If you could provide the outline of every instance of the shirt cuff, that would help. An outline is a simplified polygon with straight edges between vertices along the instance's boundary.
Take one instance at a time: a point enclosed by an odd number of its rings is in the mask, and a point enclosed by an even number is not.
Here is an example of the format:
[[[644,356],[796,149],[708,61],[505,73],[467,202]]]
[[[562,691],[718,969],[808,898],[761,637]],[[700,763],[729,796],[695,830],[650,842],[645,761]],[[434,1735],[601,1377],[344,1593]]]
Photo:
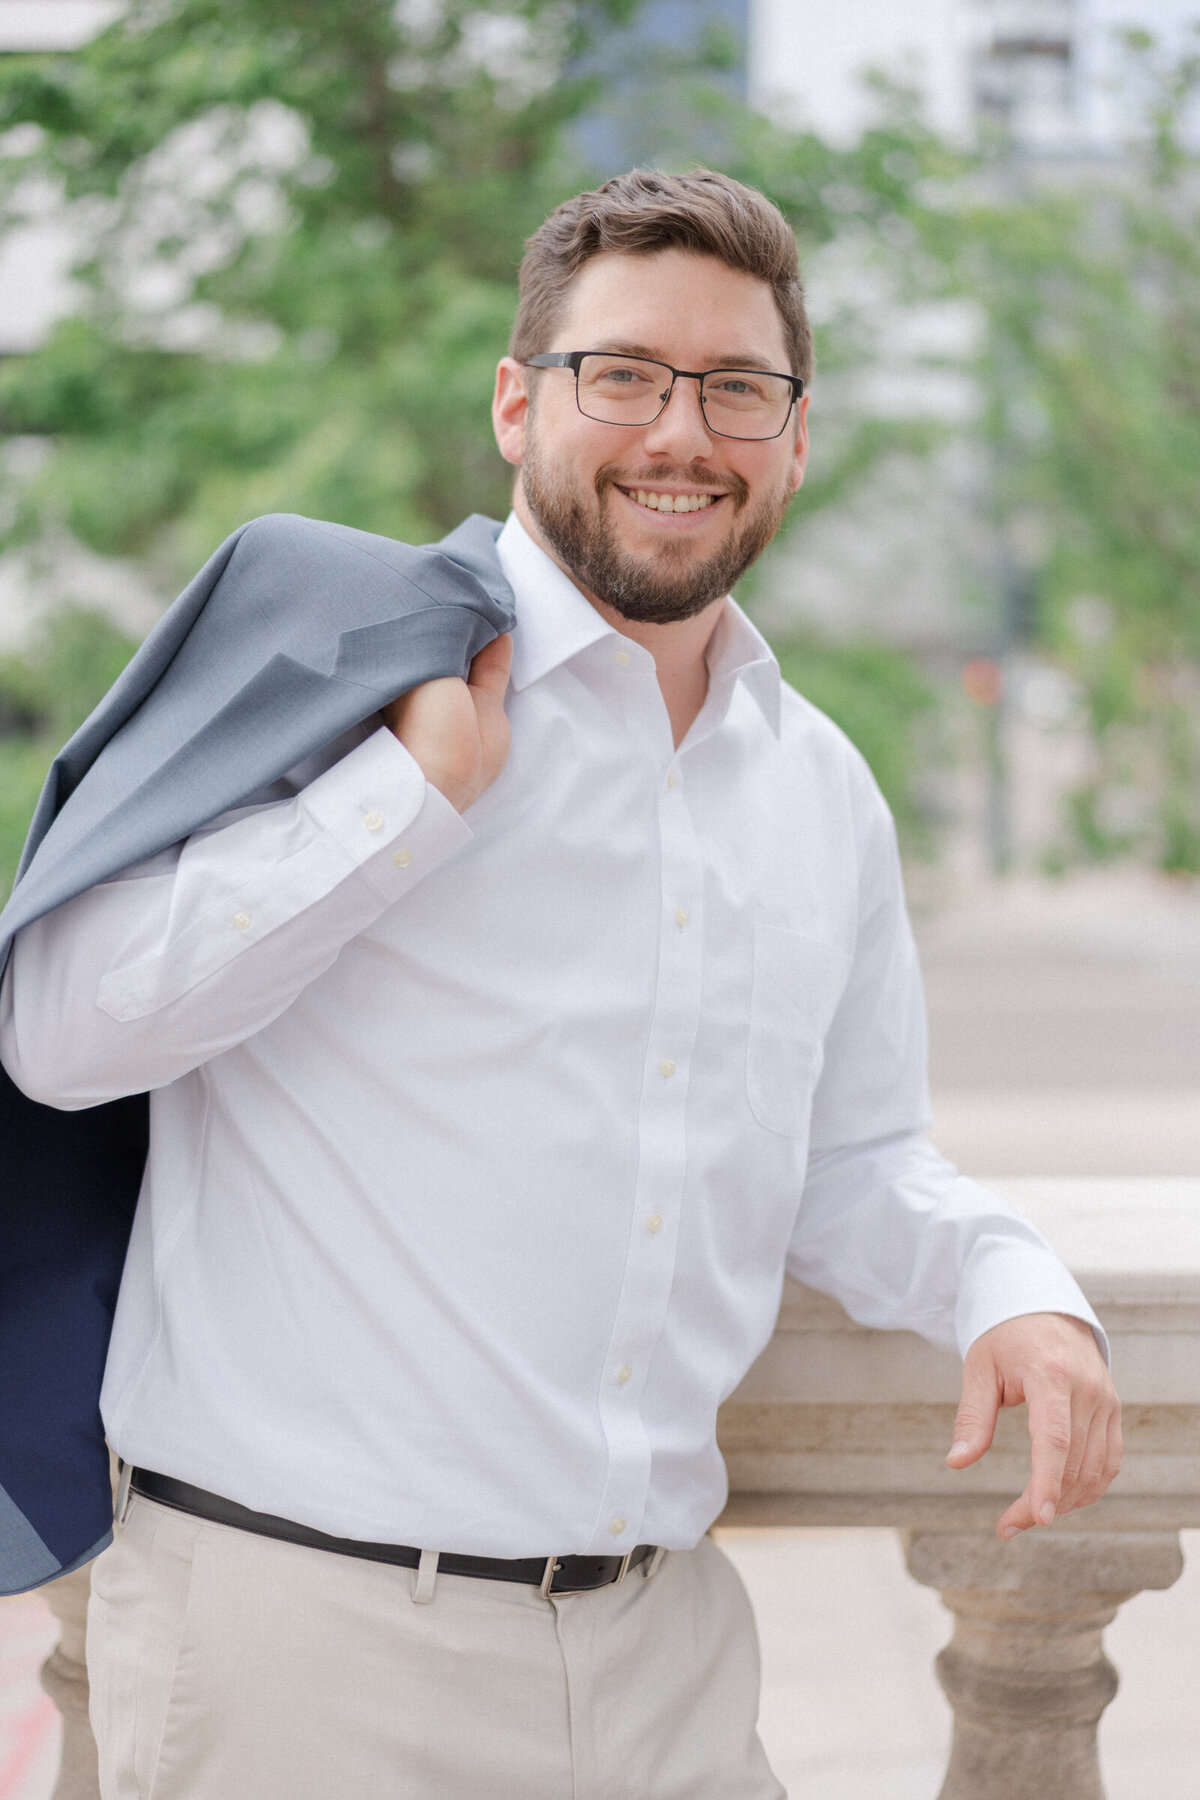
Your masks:
[[[382,726],[352,752],[302,790],[298,801],[319,828],[340,845],[352,863],[387,902],[398,897],[440,861],[473,837],[470,829],[442,793],[427,782],[419,765],[390,729]]]
[[[977,1248],[961,1281],[955,1315],[955,1334],[962,1356],[981,1334],[1011,1318],[1037,1313],[1056,1313],[1074,1317],[1089,1325],[1107,1365],[1111,1360],[1108,1338],[1077,1282],[1053,1251],[1032,1243],[999,1240]]]

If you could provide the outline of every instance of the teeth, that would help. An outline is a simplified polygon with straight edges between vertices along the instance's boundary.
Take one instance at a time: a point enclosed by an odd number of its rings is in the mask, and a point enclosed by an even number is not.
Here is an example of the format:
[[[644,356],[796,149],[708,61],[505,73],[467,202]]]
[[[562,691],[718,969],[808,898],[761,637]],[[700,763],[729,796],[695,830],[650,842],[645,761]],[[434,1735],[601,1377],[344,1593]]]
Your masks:
[[[709,495],[682,495],[674,496],[638,489],[634,496],[638,505],[662,512],[684,513],[704,509],[712,504],[715,496]]]

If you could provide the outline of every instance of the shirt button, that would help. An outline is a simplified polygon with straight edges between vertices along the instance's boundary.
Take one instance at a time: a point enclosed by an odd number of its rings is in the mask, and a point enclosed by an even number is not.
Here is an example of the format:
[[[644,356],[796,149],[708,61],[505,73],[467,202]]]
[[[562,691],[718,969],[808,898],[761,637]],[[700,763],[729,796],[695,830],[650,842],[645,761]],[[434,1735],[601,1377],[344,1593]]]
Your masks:
[[[676,1066],[674,1061],[669,1058],[664,1058],[660,1063],[660,1071],[663,1077],[669,1079],[675,1072]]]
[[[365,815],[363,822],[366,829],[370,832],[377,832],[383,827],[384,821],[383,814],[375,810]]]
[[[611,1521],[609,1526],[610,1534],[616,1537],[621,1535],[627,1528],[627,1522],[625,1518],[619,1515]]]
[[[616,1377],[618,1384],[623,1385],[627,1384],[631,1378],[633,1371],[631,1366],[627,1364],[622,1366],[618,1372]]]
[[[652,1234],[656,1234],[662,1229],[663,1221],[662,1216],[656,1213],[652,1213],[646,1220],[646,1228]]]
[[[614,659],[617,664],[622,667],[628,666],[631,660],[629,653],[622,649],[616,651],[614,655]]]
[[[687,925],[690,916],[687,907],[680,906],[675,909],[674,918],[678,927],[682,928]]]
[[[676,787],[679,778],[676,770],[673,768],[669,770],[667,777],[667,787],[673,789]]]
[[[406,848],[400,848],[395,851],[392,858],[394,866],[398,868],[403,868],[408,866],[411,862],[412,858],[412,854],[410,850]]]
[[[248,929],[252,922],[250,915],[242,910],[233,915],[232,922],[235,928],[240,931],[244,931]]]

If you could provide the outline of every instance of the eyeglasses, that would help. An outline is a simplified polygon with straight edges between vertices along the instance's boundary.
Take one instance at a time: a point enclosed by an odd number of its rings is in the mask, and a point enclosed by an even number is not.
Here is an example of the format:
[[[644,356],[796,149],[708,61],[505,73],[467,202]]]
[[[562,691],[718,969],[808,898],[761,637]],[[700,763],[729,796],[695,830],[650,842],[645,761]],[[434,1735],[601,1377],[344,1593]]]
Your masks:
[[[699,385],[700,404],[706,423],[715,435],[748,441],[772,439],[783,433],[793,408],[804,392],[805,380],[791,375],[754,369],[724,368],[701,372],[681,370],[655,360],[598,351],[542,353],[523,360],[526,366],[536,368],[569,368],[575,373],[578,410],[589,420],[640,428],[653,423],[666,407],[677,379],[695,379]]]

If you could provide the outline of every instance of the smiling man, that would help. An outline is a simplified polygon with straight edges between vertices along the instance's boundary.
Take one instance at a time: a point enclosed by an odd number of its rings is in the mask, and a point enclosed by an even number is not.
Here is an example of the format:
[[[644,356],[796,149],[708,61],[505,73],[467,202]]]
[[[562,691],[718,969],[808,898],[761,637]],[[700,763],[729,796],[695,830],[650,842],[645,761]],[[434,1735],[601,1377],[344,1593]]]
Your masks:
[[[728,590],[769,541],[804,476],[811,349],[791,232],[763,197],[719,175],[641,172],[565,203],[529,241],[511,350],[498,367],[494,413],[499,450],[517,470],[512,516],[485,541],[495,581],[512,589],[518,627],[476,655],[469,678],[427,680],[201,830],[28,924],[17,936],[0,1017],[4,1063],[28,1094],[68,1110],[151,1089],[151,1146],[104,1379],[103,1421],[128,1470],[115,1543],[96,1566],[89,1645],[104,1800],[465,1800],[779,1800],[756,1730],[758,1674],[753,1622],[734,1571],[706,1534],[726,1495],[715,1413],[771,1335],[785,1270],[836,1295],[859,1320],[914,1329],[966,1356],[954,1466],[985,1454],[999,1405],[1029,1403],[1032,1474],[997,1525],[1005,1538],[1098,1498],[1120,1462],[1118,1411],[1086,1300],[1035,1232],[928,1144],[923,1008],[890,821],[862,758],[794,691]]]

